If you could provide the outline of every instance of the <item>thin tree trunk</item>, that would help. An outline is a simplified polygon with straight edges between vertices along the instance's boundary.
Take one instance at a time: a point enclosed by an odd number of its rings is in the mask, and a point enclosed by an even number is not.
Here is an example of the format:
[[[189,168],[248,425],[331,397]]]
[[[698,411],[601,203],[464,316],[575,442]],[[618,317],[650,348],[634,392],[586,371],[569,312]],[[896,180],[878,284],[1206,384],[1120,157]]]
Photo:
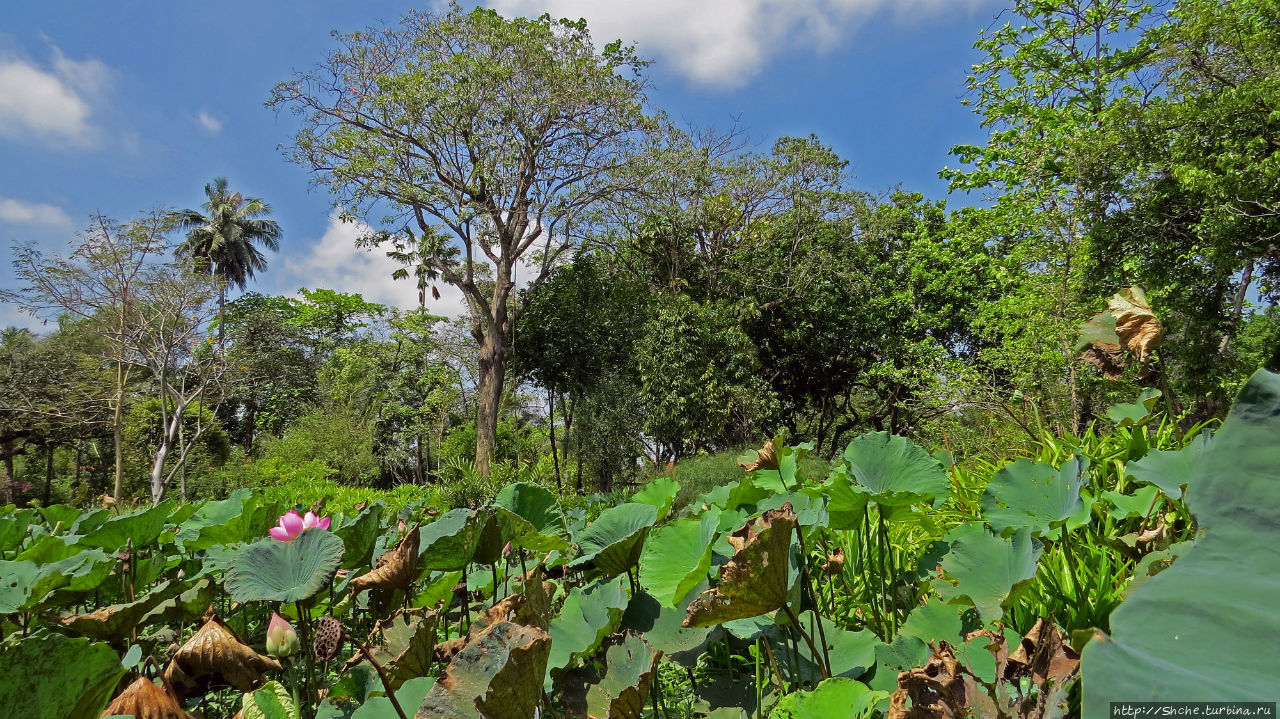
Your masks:
[[[509,350],[503,338],[492,330],[484,336],[479,359],[479,383],[477,395],[476,452],[475,464],[480,475],[486,478],[490,476],[490,465],[496,451],[498,414]]]
[[[557,485],[557,490],[562,490],[562,481],[556,441],[554,405],[555,393],[551,388],[548,388],[549,427],[550,437],[550,441]]]
[[[42,501],[42,506],[46,507],[50,505],[51,486],[54,476],[54,460],[55,446],[51,444],[46,445],[47,458],[46,465],[46,475]]]
[[[124,363],[117,362],[116,391],[113,416],[114,476],[113,497],[119,502],[123,492],[123,430],[124,426],[123,413],[123,402],[125,390],[126,374]]]
[[[1220,343],[1218,350],[1219,354],[1225,353],[1228,347],[1233,334],[1238,331],[1243,312],[1243,308],[1247,292],[1252,280],[1252,276],[1254,269],[1254,264],[1251,259],[1243,269],[1239,288],[1234,299],[1232,314],[1229,326]]]

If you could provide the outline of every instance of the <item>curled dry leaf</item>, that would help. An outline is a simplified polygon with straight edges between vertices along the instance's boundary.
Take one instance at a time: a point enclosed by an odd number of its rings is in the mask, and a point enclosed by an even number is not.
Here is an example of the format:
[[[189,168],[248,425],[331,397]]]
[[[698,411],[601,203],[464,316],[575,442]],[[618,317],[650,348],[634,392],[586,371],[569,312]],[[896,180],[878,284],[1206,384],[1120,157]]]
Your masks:
[[[951,645],[946,642],[939,642],[925,666],[900,673],[898,677],[898,688],[890,697],[889,719],[949,719],[966,716],[966,710],[975,692],[975,683],[956,658]]]
[[[767,511],[728,536],[727,540],[736,551],[732,559],[721,568],[719,584],[698,596],[688,607],[683,627],[701,627],[755,616],[780,609],[786,600],[790,546],[797,519],[791,504],[787,502],[779,509]]]
[[[485,717],[489,719],[520,719],[533,716],[542,700],[542,686],[552,638],[540,629],[507,622],[498,622],[484,630],[452,659],[444,674],[438,678],[416,713],[416,717]]]
[[[349,586],[353,597],[365,590],[374,588],[387,589],[407,589],[417,577],[417,571],[419,540],[419,527],[415,525],[400,541],[395,548],[385,553],[378,558],[374,569],[368,573],[352,579]]]
[[[1022,639],[1018,647],[1008,658],[1007,678],[1030,676],[1036,685],[1042,685],[1049,681],[1059,684],[1075,674],[1079,666],[1080,656],[1069,644],[1065,643],[1058,628],[1041,618]]]
[[[436,661],[448,662],[470,642],[475,640],[480,633],[489,627],[500,622],[509,622],[548,631],[552,611],[551,596],[554,592],[554,585],[544,580],[541,565],[530,570],[528,574],[520,580],[524,588],[522,592],[512,594],[490,607],[473,620],[467,636],[435,644],[434,655]]]
[[[1145,364],[1149,357],[1150,352],[1159,346],[1163,338],[1164,331],[1149,304],[1142,289],[1136,286],[1120,291],[1109,300],[1109,310],[1116,320],[1116,333],[1124,347],[1135,355],[1139,362]]]
[[[1122,378],[1123,370],[1126,365],[1124,354],[1117,345],[1104,345],[1096,343],[1081,354],[1082,359],[1098,368],[1108,380],[1116,381]]]
[[[823,563],[821,568],[824,573],[830,575],[839,575],[843,568],[845,561],[845,556],[843,548],[838,547],[835,551],[829,554],[827,558]]]
[[[211,607],[201,628],[176,651],[164,674],[165,680],[171,684],[177,694],[188,696],[213,684],[228,684],[244,692],[251,691],[262,679],[265,672],[281,670],[281,664],[274,659],[259,654],[239,640],[213,611]]]
[[[761,449],[756,450],[757,458],[753,461],[749,463],[739,462],[745,471],[751,472],[759,469],[770,470],[778,470],[780,465],[775,444],[775,440],[770,439]]]
[[[137,719],[191,719],[191,715],[186,712],[176,697],[165,687],[156,686],[154,682],[144,676],[139,676],[107,706],[100,716],[132,715]]]

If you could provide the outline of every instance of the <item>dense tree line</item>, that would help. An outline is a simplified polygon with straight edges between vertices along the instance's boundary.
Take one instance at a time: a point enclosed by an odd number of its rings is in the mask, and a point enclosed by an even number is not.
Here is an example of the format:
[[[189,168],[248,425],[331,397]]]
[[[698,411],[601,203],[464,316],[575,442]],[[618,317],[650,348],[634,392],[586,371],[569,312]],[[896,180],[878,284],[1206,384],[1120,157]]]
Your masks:
[[[288,157],[312,171],[345,210],[382,228],[360,242],[402,264],[395,277],[418,285],[418,308],[389,308],[337,289],[302,290],[300,297],[225,294],[267,268],[258,245],[275,250],[282,236],[265,203],[211,182],[206,207],[119,223],[98,218],[66,260],[83,275],[54,274],[52,261],[29,247],[16,253],[21,283],[4,297],[63,316],[55,331],[7,330],[0,345],[0,452],[9,478],[31,486],[23,497],[46,499],[55,474],[92,493],[148,491],[155,498],[171,486],[215,492],[237,482],[264,481],[260,467],[317,465],[345,483],[448,482],[535,463],[581,491],[698,453],[755,443],[780,431],[828,456],[867,428],[906,434],[941,445],[963,437],[970,448],[1006,444],[1042,432],[1077,432],[1144,388],[1158,388],[1169,410],[1188,424],[1219,415],[1252,369],[1280,364],[1280,325],[1273,305],[1280,271],[1280,9],[1263,0],[1183,0],[1161,8],[1127,0],[1074,0],[1064,3],[1015,2],[1006,24],[981,34],[965,100],[984,121],[985,141],[954,148],[950,198],[932,198],[897,187],[876,195],[851,184],[847,164],[817,137],[780,138],[766,151],[746,144],[739,131],[693,131],[675,126],[647,103],[642,61],[618,43],[597,51],[583,22],[503,19],[491,11],[450,9],[339,37],[339,47],[315,69],[277,87],[271,103],[303,118]],[[1080,326],[1130,285],[1144,287],[1165,335],[1151,362],[1133,363],[1115,378],[1080,358]],[[442,282],[461,289],[469,314],[452,322],[428,313]],[[93,285],[104,266],[116,281]]]

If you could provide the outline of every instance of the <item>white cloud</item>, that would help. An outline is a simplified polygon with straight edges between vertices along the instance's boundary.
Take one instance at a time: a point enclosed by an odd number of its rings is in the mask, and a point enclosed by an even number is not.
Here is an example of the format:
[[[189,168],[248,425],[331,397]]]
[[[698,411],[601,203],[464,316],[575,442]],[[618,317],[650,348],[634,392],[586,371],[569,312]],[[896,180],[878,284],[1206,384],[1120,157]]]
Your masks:
[[[71,218],[60,208],[52,204],[27,202],[12,198],[0,197],[0,221],[15,223],[48,225],[56,227],[69,228],[73,225]]]
[[[78,61],[67,58],[58,48],[53,48],[54,57],[50,67],[43,67],[18,55],[10,53],[0,54],[0,137],[19,140],[36,139],[50,143],[77,146],[89,146],[97,143],[99,132],[91,122],[92,101],[105,89],[111,74],[104,64],[95,59]]]
[[[361,294],[366,300],[404,309],[416,308],[418,304],[417,284],[413,279],[393,280],[391,274],[401,266],[386,256],[383,249],[366,250],[355,247],[356,239],[370,232],[369,226],[362,223],[343,223],[336,214],[330,216],[325,232],[307,251],[283,258],[283,274],[272,280],[292,288],[305,287],[309,289],[326,288],[341,292]],[[437,286],[442,297],[436,301],[428,291],[426,307],[430,313],[452,317],[464,316],[467,311],[461,291],[441,281]]]
[[[968,10],[987,4],[992,0],[704,0],[692,4],[686,0],[652,0],[624,2],[601,2],[597,0],[488,0],[488,4],[508,16],[535,17],[545,12],[555,17],[586,18],[594,40],[603,43],[617,39],[636,43],[642,53],[670,60],[680,71],[697,83],[731,89],[747,83],[780,49],[809,46],[822,51],[849,40],[854,31],[876,13],[887,12],[898,20],[910,20],[929,15]]]
[[[197,122],[206,130],[211,133],[216,134],[220,132],[223,126],[221,121],[203,110],[197,114]]]

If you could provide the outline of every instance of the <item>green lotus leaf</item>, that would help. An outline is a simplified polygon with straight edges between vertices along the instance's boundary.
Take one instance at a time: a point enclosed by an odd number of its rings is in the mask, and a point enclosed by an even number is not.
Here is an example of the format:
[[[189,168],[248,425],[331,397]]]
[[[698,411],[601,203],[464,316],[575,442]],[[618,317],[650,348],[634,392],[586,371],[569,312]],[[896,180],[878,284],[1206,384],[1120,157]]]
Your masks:
[[[420,529],[419,559],[421,568],[445,571],[464,569],[473,559],[480,535],[489,516],[480,516],[472,509],[458,508],[445,513],[429,524]]]
[[[600,719],[638,719],[644,715],[644,707],[658,661],[662,654],[637,634],[628,634],[621,643],[610,647],[606,653],[607,672],[600,682],[591,686],[587,692],[586,699],[588,715]]]
[[[1123,519],[1133,517],[1145,517],[1159,512],[1163,502],[1157,500],[1160,492],[1158,486],[1148,485],[1139,489],[1132,494],[1124,494],[1112,491],[1103,492],[1101,498],[1106,500],[1112,506],[1108,514],[1117,519]]]
[[[546,686],[551,687],[551,672],[576,665],[579,660],[593,653],[607,636],[617,629],[628,603],[628,599],[623,589],[623,578],[616,577],[611,580],[602,580],[585,587],[572,589],[566,597],[559,614],[550,624],[551,650],[547,663]]]
[[[82,512],[79,508],[65,504],[54,504],[47,507],[43,507],[38,510],[45,522],[51,529],[60,525],[62,531],[66,531],[81,516]]]
[[[780,509],[783,505],[788,503],[792,504],[792,510],[797,516],[797,524],[803,527],[822,527],[827,526],[829,520],[827,511],[824,507],[821,495],[815,496],[806,492],[783,492],[761,500],[757,505],[756,510],[762,513],[769,510]]]
[[[1146,421],[1151,415],[1156,404],[1163,394],[1159,389],[1147,388],[1142,391],[1134,403],[1124,403],[1118,404],[1107,410],[1107,417],[1118,427],[1123,427],[1139,425]]]
[[[248,489],[238,489],[224,500],[206,502],[189,518],[179,525],[178,541],[187,552],[208,549],[216,545],[235,544],[254,541],[266,535],[266,529],[277,521],[278,517],[272,517],[268,520],[266,507],[259,507],[259,501]]]
[[[142,620],[140,624],[161,623],[191,623],[200,619],[208,607],[220,593],[220,586],[208,577],[198,579],[178,595],[164,601],[158,605]]]
[[[15,512],[6,516],[0,517],[0,552],[7,552],[18,548],[28,533],[30,524],[35,520],[36,510],[26,509]]]
[[[0,615],[15,614],[22,610],[30,600],[36,579],[40,573],[40,567],[34,562],[27,560],[0,560]]]
[[[110,510],[103,508],[99,508],[94,510],[83,513],[73,522],[69,530],[69,534],[75,534],[84,535],[89,533],[98,528],[113,516]],[[169,523],[174,522],[170,518]]]
[[[1130,479],[1159,487],[1164,494],[1175,499],[1181,498],[1185,487],[1196,477],[1204,474],[1200,465],[1212,443],[1209,434],[1200,434],[1191,443],[1179,450],[1153,450],[1139,460],[1129,463],[1124,470]]]
[[[421,705],[435,683],[435,677],[415,677],[407,681],[395,692],[395,696],[402,709],[409,712]],[[374,696],[369,698],[350,714],[349,719],[399,719],[399,715],[389,699],[384,696]],[[319,714],[316,719],[321,719]]]
[[[852,530],[861,527],[870,497],[860,488],[856,489],[845,468],[840,466],[821,486],[824,494],[827,498],[828,525],[833,529]]]
[[[637,564],[644,549],[644,541],[651,527],[656,523],[657,509],[651,505],[635,503],[625,503],[607,509],[577,538],[581,553],[570,567],[580,567],[592,562],[605,578],[626,572]]]
[[[126,671],[118,654],[107,645],[82,638],[69,638],[55,633],[25,639],[16,645],[0,652],[0,704],[6,716],[28,719],[97,719]]]
[[[72,558],[84,551],[78,544],[80,537],[76,535],[56,535],[44,534],[37,537],[33,534],[33,539],[27,548],[13,558],[19,560],[28,560],[43,565]]]
[[[521,547],[541,552],[568,549],[570,545],[564,515],[554,494],[545,488],[529,482],[517,482],[504,487],[493,501],[493,506],[498,509],[505,535]]]
[[[700,591],[696,591],[689,594],[684,601],[673,607],[664,605],[647,593],[641,592],[632,597],[621,620],[620,628],[640,632],[651,645],[662,652],[666,658],[689,667],[696,665],[701,650],[705,645],[712,630],[708,627],[687,628],[682,625],[688,605]],[[695,590],[705,589],[708,583],[704,580]]]
[[[476,563],[487,565],[494,565],[499,561],[504,545],[503,533],[501,529],[497,509],[487,508],[477,511],[477,522],[480,523],[481,529],[477,536],[475,550],[472,561]]]
[[[769,714],[771,719],[807,719],[811,717],[838,717],[852,719],[862,719],[872,714],[877,703],[890,695],[886,692],[873,690],[860,682],[845,678],[834,677],[823,681],[811,691],[799,691],[785,695]]]
[[[283,685],[275,681],[269,681],[255,691],[242,695],[242,714],[244,719],[299,719],[299,712],[293,701],[291,694]]]
[[[939,461],[909,439],[884,432],[871,432],[854,439],[846,448],[843,455],[846,470],[856,490],[865,491],[873,501],[885,506],[902,506],[924,502],[931,502],[938,507],[948,494],[950,485],[943,467]]]
[[[631,497],[632,502],[651,505],[657,509],[657,520],[660,521],[666,517],[680,489],[679,485],[672,477],[661,476],[651,481]]]
[[[418,610],[399,612],[379,625],[379,632],[386,646],[377,646],[373,651],[374,656],[386,670],[395,689],[408,681],[428,674],[433,660],[433,651],[436,642],[439,617],[437,613]],[[421,701],[420,695],[412,706],[418,705]]]
[[[712,508],[698,519],[677,520],[659,527],[650,536],[639,564],[640,581],[650,594],[666,606],[675,606],[698,584],[705,581],[711,564],[712,546],[718,524],[719,509]]]
[[[1073,457],[1057,469],[1050,465],[1027,459],[1021,459],[999,470],[988,484],[982,499],[983,514],[997,534],[1007,535],[1016,530],[1027,528],[1035,535],[1042,535],[1087,511],[1080,492],[1086,482],[1087,458]]]
[[[380,501],[362,510],[354,519],[344,519],[340,526],[333,528],[333,533],[343,541],[344,550],[341,568],[352,569],[369,566],[373,558],[374,546],[380,532],[380,520],[385,507]]]
[[[99,549],[82,552],[58,561],[36,566],[32,573],[34,563],[27,560],[0,563],[0,614],[32,609],[54,599],[50,595],[57,590],[80,592],[91,591],[107,579],[116,562]]]
[[[1032,538],[1029,528],[1018,529],[1010,538],[995,537],[980,523],[970,522],[959,526],[943,538],[951,547],[940,565],[948,581],[934,581],[934,589],[948,602],[966,604],[976,607],[984,622],[999,620],[1003,615],[1002,605],[1012,596],[1035,577],[1038,558],[1042,550],[1040,544]]]
[[[1185,501],[1205,534],[1169,567],[1135,589],[1110,617],[1111,636],[1088,643],[1083,652],[1083,708],[1085,717],[1101,717],[1109,714],[1109,704],[1123,695],[1125,701],[1250,701],[1275,702],[1276,677],[1280,676],[1280,652],[1276,652],[1276,637],[1280,635],[1280,615],[1275,609],[1280,590],[1280,512],[1280,481],[1276,481],[1280,458],[1280,376],[1260,369],[1246,384],[1223,425],[1190,474]]]
[[[797,619],[804,630],[816,643],[821,642],[824,634],[826,639],[826,657],[830,659],[832,676],[856,679],[876,666],[876,647],[882,644],[879,638],[869,630],[850,631],[842,628],[827,618],[822,619],[824,626],[820,633],[817,628],[816,616],[810,609],[797,613]],[[801,642],[801,650],[796,657],[787,652],[777,652],[775,658],[787,676],[797,676],[803,681],[816,683],[823,678],[821,667],[814,660],[807,647]],[[786,647],[789,619],[781,612],[772,626],[766,626],[763,632],[776,647]]]
[[[226,576],[226,587],[233,601],[240,602],[258,601],[295,602],[309,598],[317,593],[330,581],[341,562],[343,551],[343,541],[331,532],[317,528],[306,529],[291,542],[281,542],[274,539],[266,539],[242,548],[232,561]]]
[[[542,700],[541,683],[544,675],[552,640],[547,634],[536,628],[503,621],[486,628],[454,657],[443,675],[428,692],[415,715],[416,719],[526,719],[533,717]]]
[[[900,673],[925,664],[931,654],[928,646],[917,637],[898,633],[891,643],[881,643],[875,647],[876,661],[876,668],[873,676],[867,682],[871,688],[885,692],[885,696],[899,688],[897,678]]]
[[[79,544],[83,546],[103,548],[113,552],[126,546],[129,541],[134,549],[150,546],[159,537],[173,508],[173,503],[167,501],[144,510],[111,518],[94,530],[80,539]]]
[[[940,640],[956,645],[962,642],[967,633],[978,628],[979,623],[971,611],[957,605],[935,602],[914,608],[899,630],[899,634],[916,637],[928,644],[935,644]]]

